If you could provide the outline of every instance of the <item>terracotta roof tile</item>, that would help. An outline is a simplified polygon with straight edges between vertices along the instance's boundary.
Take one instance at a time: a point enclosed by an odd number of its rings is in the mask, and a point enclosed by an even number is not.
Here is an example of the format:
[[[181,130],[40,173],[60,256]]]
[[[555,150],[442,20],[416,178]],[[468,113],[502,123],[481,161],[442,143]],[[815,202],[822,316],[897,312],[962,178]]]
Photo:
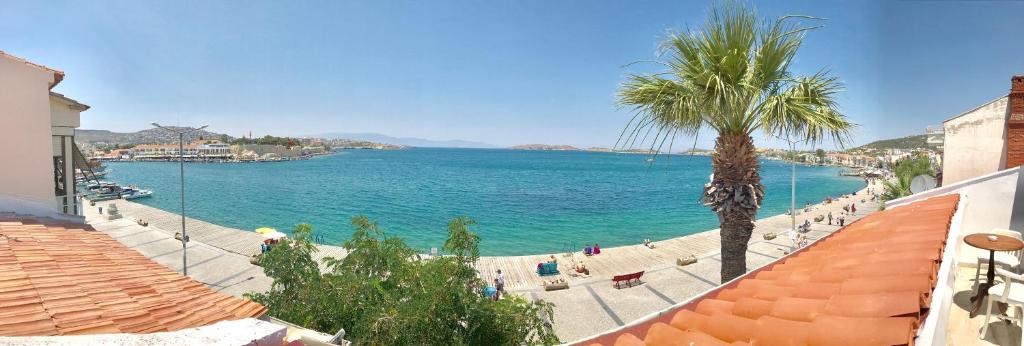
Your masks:
[[[793,254],[693,300],[669,312],[626,329],[587,340],[582,344],[619,345],[901,345],[912,344],[921,317],[927,313],[938,267],[959,195],[936,197],[872,214]]]
[[[81,224],[45,224],[35,220],[5,217],[0,223],[0,274],[0,336],[59,335],[109,333],[147,333],[176,330],[207,325],[226,320],[261,316],[268,310],[260,304],[219,293],[150,260],[106,235]]]

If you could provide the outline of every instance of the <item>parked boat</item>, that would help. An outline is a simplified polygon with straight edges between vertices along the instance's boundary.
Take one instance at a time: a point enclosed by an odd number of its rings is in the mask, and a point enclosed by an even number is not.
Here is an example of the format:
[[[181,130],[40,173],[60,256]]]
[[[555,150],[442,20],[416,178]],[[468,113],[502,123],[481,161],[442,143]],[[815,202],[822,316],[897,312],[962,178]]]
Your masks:
[[[149,197],[153,196],[152,195],[152,191],[150,190],[141,189],[137,190],[134,190],[129,194],[122,195],[122,198],[130,200],[133,199]]]
[[[94,191],[99,190],[103,188],[108,188],[112,186],[117,186],[116,182],[105,181],[101,181],[97,183],[90,183],[86,185],[86,190],[90,191]]]

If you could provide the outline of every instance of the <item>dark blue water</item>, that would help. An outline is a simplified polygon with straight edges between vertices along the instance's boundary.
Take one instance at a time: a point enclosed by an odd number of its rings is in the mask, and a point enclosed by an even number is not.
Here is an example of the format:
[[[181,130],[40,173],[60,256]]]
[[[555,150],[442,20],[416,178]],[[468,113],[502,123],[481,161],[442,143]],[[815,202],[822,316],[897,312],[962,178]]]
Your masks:
[[[349,220],[356,215],[367,215],[390,233],[401,236],[411,245],[422,250],[442,246],[447,234],[446,224],[454,216],[468,216],[478,221],[475,231],[482,237],[481,252],[486,255],[522,255],[562,251],[568,242],[579,244],[596,242],[605,247],[638,243],[645,238],[659,240],[717,228],[717,217],[698,202],[702,188],[710,173],[710,158],[699,156],[661,156],[650,166],[643,155],[578,152],[414,148],[394,151],[351,150],[303,161],[268,163],[186,163],[187,216],[247,231],[266,226],[288,231],[299,223],[309,223],[331,243],[340,243],[351,235]],[[178,213],[178,163],[134,163],[109,163],[109,179],[154,190],[154,197],[134,201]],[[859,178],[839,177],[837,167],[798,167],[797,205],[862,189],[864,182]],[[759,218],[784,213],[790,202],[790,165],[776,161],[763,161],[761,175],[768,191]]]

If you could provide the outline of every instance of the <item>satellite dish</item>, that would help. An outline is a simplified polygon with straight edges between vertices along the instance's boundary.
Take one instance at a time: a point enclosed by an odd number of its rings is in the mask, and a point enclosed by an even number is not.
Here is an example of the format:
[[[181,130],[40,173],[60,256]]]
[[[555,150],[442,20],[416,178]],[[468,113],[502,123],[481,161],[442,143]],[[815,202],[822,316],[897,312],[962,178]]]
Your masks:
[[[934,188],[937,184],[935,178],[927,175],[920,175],[913,178],[910,185],[910,191],[915,194]]]

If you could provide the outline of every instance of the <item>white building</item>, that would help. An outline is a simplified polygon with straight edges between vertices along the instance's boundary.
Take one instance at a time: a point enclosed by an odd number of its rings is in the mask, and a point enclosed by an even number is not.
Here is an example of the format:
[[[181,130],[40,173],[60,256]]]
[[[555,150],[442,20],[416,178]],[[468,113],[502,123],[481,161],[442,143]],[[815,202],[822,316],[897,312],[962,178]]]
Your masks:
[[[46,212],[75,217],[80,216],[80,200],[75,192],[75,172],[76,164],[80,167],[86,163],[74,143],[74,129],[80,125],[80,112],[87,110],[88,106],[57,93],[50,91],[64,79],[63,72],[30,62],[0,51],[0,122],[4,125],[0,128],[0,157],[3,167],[0,171],[0,180],[5,181],[0,186],[0,209],[18,213],[39,214]]]
[[[1011,80],[1011,88],[1010,93],[947,120],[943,124],[944,139],[942,181],[944,185],[1018,166],[1024,162],[1024,76],[1014,76]]]

